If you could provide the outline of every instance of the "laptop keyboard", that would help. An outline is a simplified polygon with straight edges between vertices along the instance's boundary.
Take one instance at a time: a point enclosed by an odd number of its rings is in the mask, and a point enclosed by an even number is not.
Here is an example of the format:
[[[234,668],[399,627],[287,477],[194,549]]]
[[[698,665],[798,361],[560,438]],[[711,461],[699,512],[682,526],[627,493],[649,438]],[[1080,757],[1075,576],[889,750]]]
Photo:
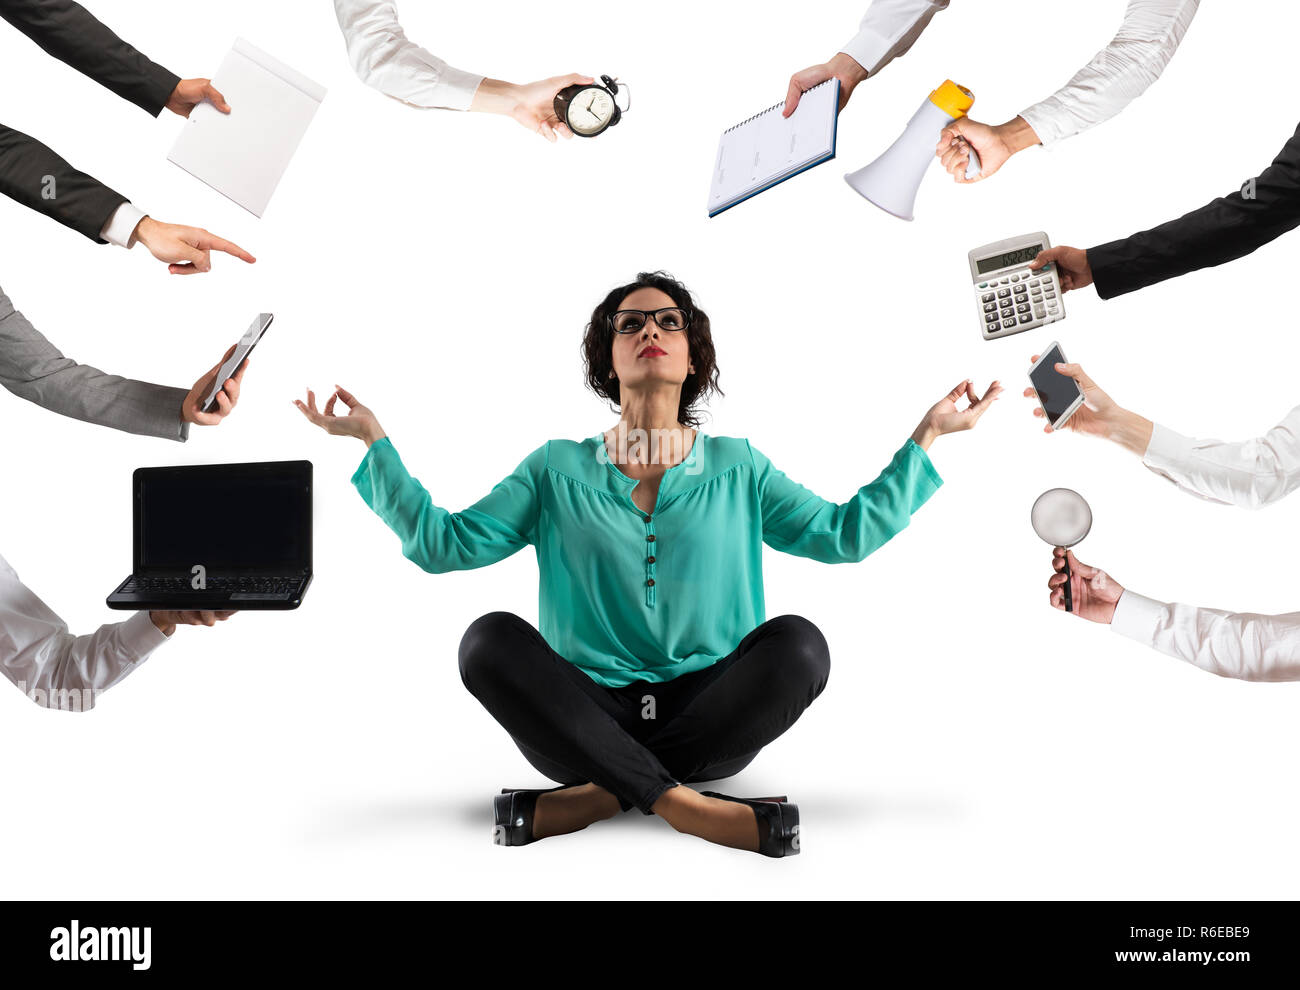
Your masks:
[[[302,582],[300,577],[253,576],[233,577],[207,577],[205,589],[192,588],[190,576],[132,576],[120,590],[125,593],[139,592],[163,593],[228,594],[231,600],[272,600],[289,598]]]

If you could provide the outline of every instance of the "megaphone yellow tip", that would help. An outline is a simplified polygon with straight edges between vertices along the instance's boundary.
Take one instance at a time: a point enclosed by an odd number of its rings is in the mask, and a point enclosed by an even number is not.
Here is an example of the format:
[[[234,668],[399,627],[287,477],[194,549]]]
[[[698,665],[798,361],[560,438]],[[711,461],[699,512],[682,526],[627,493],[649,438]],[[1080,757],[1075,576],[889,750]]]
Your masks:
[[[965,115],[974,102],[974,96],[971,91],[949,79],[947,79],[929,95],[929,99],[932,103],[954,118],[959,118]]]

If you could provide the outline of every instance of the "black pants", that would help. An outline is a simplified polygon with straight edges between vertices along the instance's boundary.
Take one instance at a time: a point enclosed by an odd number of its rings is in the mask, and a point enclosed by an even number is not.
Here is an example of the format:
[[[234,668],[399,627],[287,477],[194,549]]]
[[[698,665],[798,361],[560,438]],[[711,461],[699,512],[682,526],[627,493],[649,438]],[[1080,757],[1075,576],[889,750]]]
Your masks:
[[[826,641],[815,625],[800,616],[786,615],[771,619],[750,632],[730,655],[702,670],[662,683],[638,681],[621,688],[605,688],[554,651],[532,624],[509,612],[493,612],[476,619],[465,632],[458,653],[463,684],[507,731],[529,762],[547,777],[561,784],[594,783],[615,795],[624,811],[634,806],[646,814],[666,789],[680,782],[714,780],[733,775],[749,764],[761,748],[786,731],[827,685],[830,661]]]

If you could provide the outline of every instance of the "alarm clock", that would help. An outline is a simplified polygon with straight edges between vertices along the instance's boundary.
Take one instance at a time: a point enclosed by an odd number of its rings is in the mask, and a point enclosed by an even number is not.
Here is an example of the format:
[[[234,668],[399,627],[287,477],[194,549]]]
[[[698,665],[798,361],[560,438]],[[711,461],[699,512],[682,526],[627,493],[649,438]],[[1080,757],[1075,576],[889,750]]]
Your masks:
[[[554,98],[554,108],[558,120],[566,124],[574,134],[583,137],[593,137],[618,123],[623,113],[630,109],[630,92],[626,84],[620,89],[627,98],[627,105],[621,107],[617,102],[620,86],[616,80],[606,75],[601,75],[601,84],[594,83],[570,85],[559,91]]]

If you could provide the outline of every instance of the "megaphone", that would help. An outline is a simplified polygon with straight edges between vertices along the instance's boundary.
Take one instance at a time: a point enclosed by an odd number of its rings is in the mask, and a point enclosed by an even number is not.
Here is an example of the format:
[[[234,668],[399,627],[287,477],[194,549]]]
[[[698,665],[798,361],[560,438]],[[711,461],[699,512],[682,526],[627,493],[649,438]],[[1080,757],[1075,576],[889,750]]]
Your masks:
[[[933,158],[942,130],[955,120],[964,116],[975,100],[971,91],[950,80],[946,80],[932,92],[909,121],[904,131],[888,149],[869,165],[845,175],[846,182],[861,195],[885,211],[904,220],[912,221],[915,197],[926,170]],[[968,145],[969,159],[964,178],[971,179],[979,174],[981,166],[976,150]]]

